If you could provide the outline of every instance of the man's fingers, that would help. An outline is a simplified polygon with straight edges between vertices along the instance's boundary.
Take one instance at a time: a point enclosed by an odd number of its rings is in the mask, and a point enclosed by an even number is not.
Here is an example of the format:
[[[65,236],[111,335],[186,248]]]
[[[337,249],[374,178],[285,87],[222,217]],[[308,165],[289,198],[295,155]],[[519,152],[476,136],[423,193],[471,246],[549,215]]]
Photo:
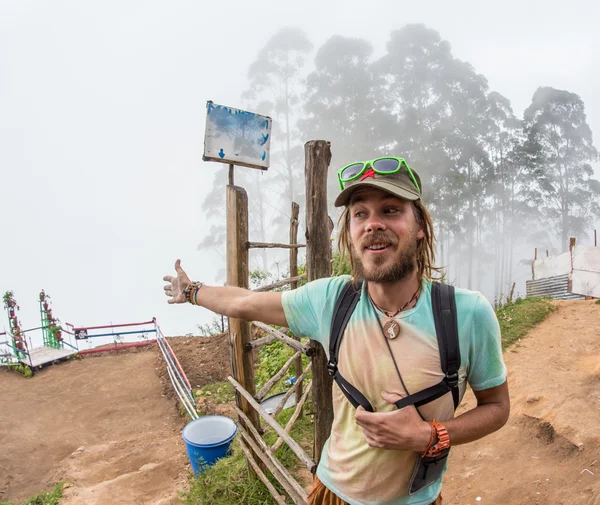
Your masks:
[[[175,304],[176,302],[174,298],[171,298],[167,300],[167,303],[170,304]]]
[[[382,392],[381,395],[383,399],[387,402],[391,404],[394,404],[402,398],[401,396],[395,393]]]
[[[163,277],[163,281],[165,281],[171,283],[173,282],[174,278],[175,277],[169,276],[165,276]]]
[[[170,283],[169,285],[166,285],[162,288],[166,291],[170,291],[174,288],[173,287]]]
[[[178,274],[183,273],[183,270],[181,266],[181,260],[179,259],[177,259],[175,263],[175,269]]]

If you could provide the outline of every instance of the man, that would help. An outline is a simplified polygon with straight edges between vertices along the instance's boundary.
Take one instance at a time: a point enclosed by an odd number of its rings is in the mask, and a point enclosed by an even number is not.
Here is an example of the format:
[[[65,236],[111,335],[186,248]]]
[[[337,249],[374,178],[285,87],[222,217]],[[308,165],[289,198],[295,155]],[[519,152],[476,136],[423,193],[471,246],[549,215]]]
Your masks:
[[[309,504],[392,505],[418,505],[441,504],[441,477],[414,491],[414,472],[425,456],[436,456],[444,448],[474,441],[502,427],[509,416],[509,396],[501,348],[499,327],[493,309],[480,293],[457,289],[455,295],[461,363],[458,386],[460,399],[469,383],[477,399],[477,407],[454,418],[453,394],[448,393],[418,408],[412,405],[399,409],[394,404],[397,400],[436,384],[443,378],[431,302],[432,277],[440,270],[434,267],[434,237],[432,220],[421,200],[421,180],[402,158],[386,157],[345,166],[337,173],[342,191],[334,202],[337,207],[345,206],[339,240],[341,254],[349,254],[354,279],[364,280],[360,298],[347,325],[338,354],[339,369],[344,378],[361,392],[373,406],[373,412],[353,406],[335,383],[333,387],[334,418],[331,435],[323,450]],[[190,302],[231,317],[289,327],[297,335],[305,335],[320,342],[329,352],[329,331],[336,301],[350,277],[344,276],[315,280],[296,290],[282,293],[257,293],[234,287],[212,287],[191,283],[177,260],[176,265],[177,277],[164,277],[169,284],[164,287],[170,303]]]

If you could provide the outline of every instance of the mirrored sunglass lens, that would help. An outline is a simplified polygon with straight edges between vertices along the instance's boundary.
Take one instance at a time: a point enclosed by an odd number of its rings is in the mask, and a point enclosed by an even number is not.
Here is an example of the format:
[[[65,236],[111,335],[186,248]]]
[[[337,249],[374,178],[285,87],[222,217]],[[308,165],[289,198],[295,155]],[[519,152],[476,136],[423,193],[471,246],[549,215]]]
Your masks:
[[[381,159],[374,162],[373,166],[376,171],[383,173],[388,173],[393,172],[397,169],[399,165],[399,161],[394,159]]]
[[[355,163],[357,164],[350,165],[343,170],[341,176],[342,180],[347,180],[357,175],[361,171],[363,167],[363,163]]]

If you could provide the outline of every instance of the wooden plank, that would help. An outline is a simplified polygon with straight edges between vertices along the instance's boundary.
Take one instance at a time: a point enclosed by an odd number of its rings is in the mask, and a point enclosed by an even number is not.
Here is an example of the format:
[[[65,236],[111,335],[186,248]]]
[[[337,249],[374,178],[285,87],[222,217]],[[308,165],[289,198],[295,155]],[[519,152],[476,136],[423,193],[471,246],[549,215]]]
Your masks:
[[[238,391],[258,413],[262,419],[274,429],[279,436],[281,436],[290,448],[313,474],[317,464],[309,457],[301,446],[287,434],[284,430],[254,399],[233,377],[229,376],[227,379],[233,386]]]
[[[289,398],[294,391],[291,387],[286,393],[279,404],[273,412],[272,417],[276,418],[283,409]],[[297,381],[303,381],[308,372],[312,368],[312,363],[309,362],[306,368],[298,378]],[[301,397],[296,392],[296,399]]]
[[[290,244],[297,244],[298,240],[299,214],[299,206],[296,202],[292,202],[291,206],[290,229],[290,237],[289,235]],[[301,377],[303,365],[301,356],[299,356],[294,363],[295,375],[298,378],[295,384],[296,398],[300,398],[302,395],[303,383]],[[290,249],[289,255],[290,271],[290,277],[293,278],[298,276],[298,249]],[[289,285],[291,290],[297,289],[298,285],[296,280]],[[296,339],[300,340],[297,336]]]
[[[306,209],[307,265],[308,281],[331,276],[331,246],[327,208],[327,174],[331,157],[330,143],[326,141],[310,141],[305,144],[305,175],[307,208]],[[312,357],[313,367],[313,402],[315,435],[314,440],[314,458],[319,459],[324,445],[330,434],[333,417],[332,390],[332,380],[327,371],[327,360],[322,345],[313,342],[314,353]]]
[[[304,404],[312,387],[312,381],[310,381],[302,397],[298,403],[297,402],[296,408],[290,419],[283,430],[289,434],[294,424],[301,412]],[[271,449],[273,453],[280,447],[283,442],[283,438],[279,437],[274,444]]]
[[[303,248],[307,246],[304,244],[295,244],[273,243],[251,242],[247,242],[247,246],[249,249],[254,248],[281,248],[294,249]]]
[[[254,321],[251,323],[263,330],[277,339],[285,343],[297,351],[299,351],[309,356],[313,350],[310,344],[304,344],[291,338],[279,331],[274,328],[259,321]]]
[[[282,464],[274,455],[271,451],[269,447],[252,425],[248,425],[249,431],[253,435],[255,443],[257,444],[258,448],[262,449],[263,454],[267,457],[293,489],[294,492],[300,497],[304,499],[307,497],[307,493]],[[235,405],[234,407],[240,416],[245,417],[245,416]],[[278,479],[282,485],[285,488],[284,484]],[[254,451],[257,452],[258,449]],[[291,495],[291,493],[287,492]]]
[[[272,335],[267,335],[269,336],[262,337],[252,341],[247,344],[247,345],[250,349],[271,343],[272,342],[277,339]]]
[[[303,274],[298,276],[285,279],[281,280],[271,284],[254,289],[251,291],[260,292],[270,291],[272,290],[298,281],[298,280],[306,278],[307,274]]]
[[[301,357],[302,354],[301,351],[297,351],[283,366],[272,378],[268,380],[261,390],[255,395],[256,400],[260,402],[271,390],[276,383],[282,378],[294,362],[297,357]]]
[[[227,225],[227,285],[248,288],[248,251],[245,246],[248,239],[248,200],[246,192],[243,188],[232,186],[227,186],[226,195]],[[251,341],[250,324],[239,319],[229,318],[229,333],[231,348],[232,369],[233,375],[244,390],[249,391],[251,395],[255,394],[253,355],[245,345]],[[258,414],[251,407],[242,395],[236,394],[236,403],[247,416],[255,427],[259,428],[260,424]]]
[[[260,468],[253,459],[253,455],[250,451],[246,444],[243,440],[238,440],[241,447],[246,456],[247,461],[252,467],[256,474],[263,483],[278,505],[287,505],[287,503],[281,496]],[[244,429],[240,427],[240,430]],[[244,433],[241,431],[242,435]],[[246,437],[243,438],[246,440]]]

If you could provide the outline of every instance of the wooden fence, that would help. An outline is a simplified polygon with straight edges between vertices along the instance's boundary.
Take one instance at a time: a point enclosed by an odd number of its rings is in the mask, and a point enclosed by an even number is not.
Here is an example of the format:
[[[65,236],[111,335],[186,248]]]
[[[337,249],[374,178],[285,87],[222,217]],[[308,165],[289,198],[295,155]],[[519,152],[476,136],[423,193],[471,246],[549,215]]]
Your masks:
[[[287,330],[279,330],[257,321],[252,323],[230,318],[229,327],[232,367],[232,376],[227,378],[236,391],[237,423],[241,437],[239,441],[252,469],[263,482],[277,503],[282,505],[288,503],[277,491],[266,476],[266,469],[276,479],[295,505],[307,504],[307,493],[275,456],[275,452],[283,443],[287,444],[302,463],[314,474],[324,444],[329,435],[333,416],[331,393],[332,381],[327,373],[325,354],[320,345],[302,343],[298,337],[292,338],[286,335]],[[288,285],[293,289],[297,287],[298,281],[306,277],[310,280],[331,276],[331,222],[327,214],[327,172],[331,158],[330,143],[325,141],[310,141],[305,145],[306,221],[307,274],[298,276],[297,257],[299,248],[306,247],[297,241],[299,206],[292,202],[289,243],[257,243],[248,241],[248,199],[244,188],[233,186],[233,176],[231,170],[227,190],[227,285],[248,288],[248,252],[250,248],[288,248],[290,252],[290,278],[260,288],[255,291],[267,291]],[[279,339],[296,352],[268,382],[256,393],[253,369],[253,349]],[[294,423],[301,415],[303,406],[311,392],[314,416],[314,457],[310,457],[290,435]],[[297,379],[293,387],[289,389],[271,415],[262,408],[260,403],[293,365]],[[297,406],[285,428],[275,420],[294,391]],[[279,435],[271,447],[262,438],[263,431],[262,422]],[[251,340],[251,323],[267,335],[255,340]],[[310,363],[303,369],[302,354],[310,357]],[[312,380],[305,385],[305,377],[312,370]]]

